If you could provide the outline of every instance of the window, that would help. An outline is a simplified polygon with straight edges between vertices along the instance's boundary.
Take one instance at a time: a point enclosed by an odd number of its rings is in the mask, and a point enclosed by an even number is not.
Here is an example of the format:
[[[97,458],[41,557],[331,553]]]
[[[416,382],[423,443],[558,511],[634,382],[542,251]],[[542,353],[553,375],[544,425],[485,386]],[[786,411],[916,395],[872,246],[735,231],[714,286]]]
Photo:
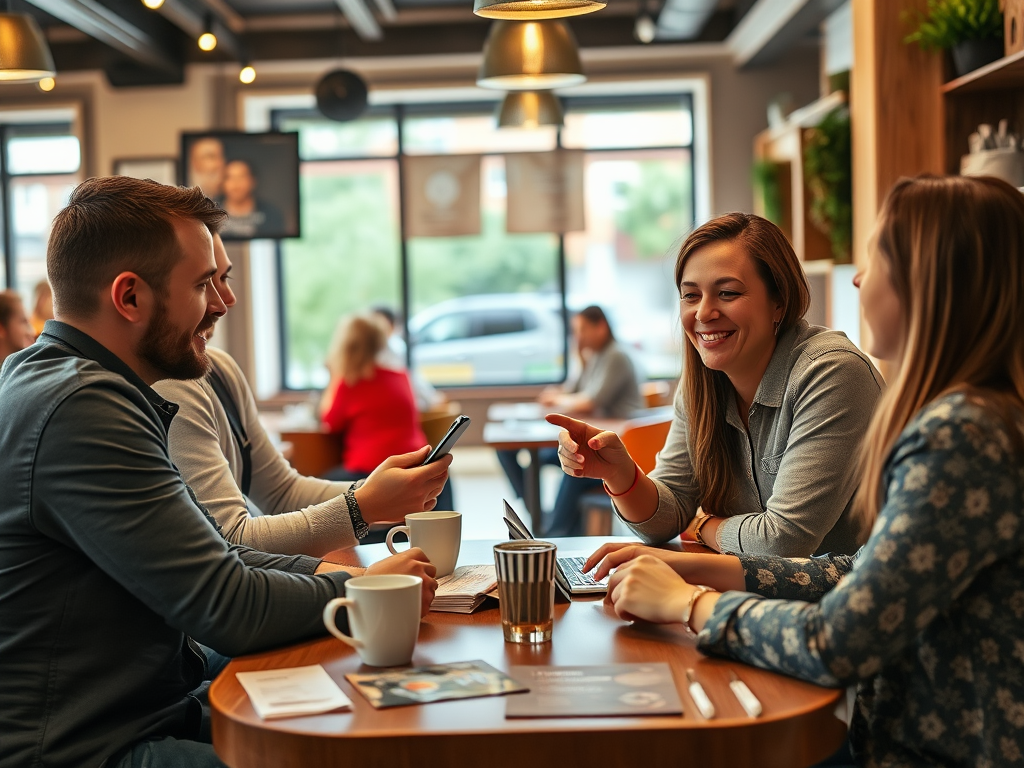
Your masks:
[[[51,222],[58,211],[65,206],[72,191],[80,180],[81,152],[78,138],[72,134],[70,123],[46,124],[3,123],[4,115],[0,113],[0,180],[2,184],[2,213],[4,285],[19,289],[29,309],[33,287],[40,281],[46,279],[45,255]]]
[[[672,279],[673,246],[692,226],[695,217],[692,102],[688,95],[568,99],[565,127],[529,131],[497,129],[492,104],[421,105],[372,108],[361,120],[333,124],[310,109],[273,112],[274,128],[300,132],[303,238],[283,241],[278,249],[281,307],[283,383],[290,389],[323,387],[328,379],[323,363],[336,322],[344,315],[382,303],[406,313],[411,367],[438,386],[552,383],[566,378],[569,348],[564,314],[597,303],[607,311],[617,337],[627,346],[645,376],[676,377],[680,367],[678,304]],[[583,232],[519,234],[506,232],[506,155],[521,152],[548,152],[560,147],[583,150],[586,228]],[[481,156],[480,233],[455,237],[403,237],[400,158],[444,154]]]

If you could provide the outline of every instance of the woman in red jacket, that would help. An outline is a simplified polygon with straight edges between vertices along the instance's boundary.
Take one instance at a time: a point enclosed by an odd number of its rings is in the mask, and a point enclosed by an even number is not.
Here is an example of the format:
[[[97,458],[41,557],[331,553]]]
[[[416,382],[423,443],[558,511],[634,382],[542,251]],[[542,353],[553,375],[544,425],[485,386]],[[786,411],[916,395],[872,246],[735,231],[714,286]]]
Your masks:
[[[322,422],[330,432],[343,434],[344,444],[340,467],[328,474],[331,480],[352,480],[366,477],[388,457],[420,448],[428,442],[421,428],[410,379],[406,372],[380,366],[376,359],[386,345],[387,331],[374,316],[354,315],[341,319],[330,348],[327,363],[331,378],[321,403]],[[451,485],[447,483],[437,499],[436,509],[452,509]]]

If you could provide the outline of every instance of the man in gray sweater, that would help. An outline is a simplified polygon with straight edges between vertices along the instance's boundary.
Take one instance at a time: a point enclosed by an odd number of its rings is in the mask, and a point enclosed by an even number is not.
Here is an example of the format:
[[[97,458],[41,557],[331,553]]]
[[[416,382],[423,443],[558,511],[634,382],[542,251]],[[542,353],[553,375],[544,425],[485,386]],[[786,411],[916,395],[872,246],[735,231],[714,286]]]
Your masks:
[[[0,372],[0,648],[0,766],[221,766],[210,745],[202,705],[193,694],[208,672],[196,640],[227,656],[250,653],[323,633],[320,614],[327,600],[344,594],[346,575],[312,557],[271,555],[227,544],[181,479],[167,452],[167,430],[177,408],[150,388],[158,379],[199,377],[206,373],[205,333],[225,307],[208,282],[215,271],[211,235],[225,215],[200,193],[117,176],[83,182],[54,221],[46,260],[57,312],[35,345],[8,358]],[[433,567],[419,560],[427,602],[434,592]]]

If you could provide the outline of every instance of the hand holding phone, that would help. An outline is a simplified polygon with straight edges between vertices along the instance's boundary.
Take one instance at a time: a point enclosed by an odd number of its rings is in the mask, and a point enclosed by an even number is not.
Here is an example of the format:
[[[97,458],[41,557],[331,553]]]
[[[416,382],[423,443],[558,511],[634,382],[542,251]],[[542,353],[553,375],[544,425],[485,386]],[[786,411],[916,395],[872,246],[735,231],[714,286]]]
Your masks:
[[[451,449],[468,427],[471,421],[469,417],[464,415],[460,415],[455,420],[445,435],[433,449],[424,461],[423,465],[429,464],[449,453]]]

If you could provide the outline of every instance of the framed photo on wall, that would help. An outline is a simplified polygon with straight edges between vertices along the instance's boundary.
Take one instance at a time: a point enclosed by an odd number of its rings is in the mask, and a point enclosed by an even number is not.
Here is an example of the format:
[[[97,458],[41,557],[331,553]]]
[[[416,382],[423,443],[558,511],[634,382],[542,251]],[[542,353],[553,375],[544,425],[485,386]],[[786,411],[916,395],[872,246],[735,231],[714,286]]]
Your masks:
[[[277,239],[300,236],[298,133],[282,133],[207,132],[182,134],[181,179],[186,186],[200,185],[206,195],[227,211],[228,219],[220,230],[223,240]]]
[[[178,177],[178,159],[173,157],[144,157],[140,158],[130,158],[114,159],[113,164],[113,176],[125,176],[138,179],[149,179],[165,185],[176,185]]]

